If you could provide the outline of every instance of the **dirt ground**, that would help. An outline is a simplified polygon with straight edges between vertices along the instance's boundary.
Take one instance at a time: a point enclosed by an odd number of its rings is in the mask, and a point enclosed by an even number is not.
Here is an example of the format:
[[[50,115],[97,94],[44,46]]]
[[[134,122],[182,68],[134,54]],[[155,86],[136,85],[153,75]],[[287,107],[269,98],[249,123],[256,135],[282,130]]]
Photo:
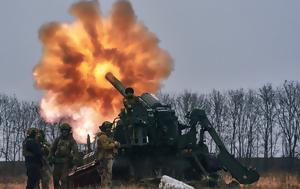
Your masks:
[[[300,175],[295,175],[279,173],[270,173],[262,176],[258,182],[249,186],[242,186],[239,188],[246,189],[300,189]],[[0,189],[23,189],[25,188],[25,184],[26,178],[24,175],[23,177],[17,178],[0,178]],[[133,184],[129,185],[118,185],[113,187],[113,188],[118,189],[147,189],[158,188],[158,186],[147,186],[139,184]],[[230,179],[225,177],[225,181],[226,183],[230,182]],[[206,188],[198,186],[197,189],[206,189]],[[87,188],[83,188],[85,189],[89,189],[88,186]],[[222,189],[224,188],[219,188]]]

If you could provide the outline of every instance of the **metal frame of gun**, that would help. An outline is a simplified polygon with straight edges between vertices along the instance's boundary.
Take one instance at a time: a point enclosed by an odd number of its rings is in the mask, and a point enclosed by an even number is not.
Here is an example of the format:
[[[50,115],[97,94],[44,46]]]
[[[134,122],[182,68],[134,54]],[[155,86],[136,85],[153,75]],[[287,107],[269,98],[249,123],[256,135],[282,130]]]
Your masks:
[[[220,152],[217,157],[218,159],[222,164],[231,174],[239,183],[244,184],[250,184],[258,180],[259,179],[259,175],[255,170],[247,168],[234,158],[234,156],[229,153],[226,148],[224,144],[208,119],[206,114],[204,110],[198,110],[196,109],[194,113],[195,118],[197,115],[198,119],[198,120],[201,125],[210,135],[218,147],[220,151]]]

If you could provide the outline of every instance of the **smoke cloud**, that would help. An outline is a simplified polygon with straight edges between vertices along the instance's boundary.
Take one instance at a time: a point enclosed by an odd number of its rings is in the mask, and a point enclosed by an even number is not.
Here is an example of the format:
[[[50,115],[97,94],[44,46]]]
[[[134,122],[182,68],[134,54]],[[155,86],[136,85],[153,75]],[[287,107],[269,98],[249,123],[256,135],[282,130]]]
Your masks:
[[[115,3],[112,8],[110,15],[106,16],[102,15],[99,5],[96,1],[82,1],[72,5],[69,12],[76,19],[71,23],[52,22],[44,25],[40,28],[39,34],[39,38],[43,46],[43,51],[40,62],[34,69],[33,73],[35,80],[35,87],[45,92],[40,104],[42,117],[48,122],[53,122],[62,121],[70,123],[73,128],[73,132],[77,141],[84,142],[88,133],[92,135],[98,130],[98,126],[105,120],[111,120],[116,116],[122,107],[122,97],[105,79],[105,73],[111,72],[126,86],[134,87],[138,95],[144,92],[150,92],[154,93],[160,89],[162,83],[170,74],[173,68],[173,63],[169,54],[164,50],[159,47],[159,41],[155,34],[151,32],[138,20],[130,3],[123,0]]]

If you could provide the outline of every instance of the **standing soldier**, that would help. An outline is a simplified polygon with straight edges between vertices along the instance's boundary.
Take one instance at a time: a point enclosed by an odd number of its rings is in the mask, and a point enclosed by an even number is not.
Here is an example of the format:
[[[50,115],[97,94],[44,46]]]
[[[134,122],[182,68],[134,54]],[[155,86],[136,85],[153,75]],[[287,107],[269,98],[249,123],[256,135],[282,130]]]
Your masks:
[[[41,180],[40,178],[42,189],[49,189],[50,178],[51,173],[49,163],[47,159],[49,155],[50,148],[50,144],[48,143],[46,139],[45,134],[42,130],[39,130],[37,137],[37,139],[39,142],[41,146],[43,161],[44,166],[42,167],[41,172]]]
[[[134,121],[133,114],[133,110],[137,103],[138,103],[138,99],[134,94],[134,89],[130,87],[129,87],[125,89],[125,96],[123,100],[123,102],[125,109],[126,117],[127,133],[127,143],[128,143],[132,142],[133,138],[133,134],[134,130],[133,125]]]
[[[97,139],[96,137],[97,145],[96,158],[100,161],[100,165],[99,169],[101,180],[101,187],[106,188],[110,188],[110,187],[112,183],[112,175],[113,157],[117,152],[120,145],[118,142],[113,140],[111,134],[112,123],[106,121],[99,127],[101,131],[101,132],[97,134]]]
[[[65,123],[60,126],[60,130],[61,134],[58,138],[56,138],[50,150],[50,154],[49,158],[51,163],[54,163],[53,180],[54,185],[54,189],[68,189],[68,173],[71,168],[76,164],[78,163],[79,157],[78,151],[77,144],[72,135],[70,125],[66,123]]]
[[[27,136],[23,142],[23,155],[25,158],[25,163],[27,171],[27,178],[28,176],[26,189],[35,189],[38,185],[38,184],[40,177],[40,172],[42,165],[42,156],[41,147],[37,140],[36,141],[37,132],[38,132],[36,128],[29,128],[27,131]]]
[[[130,87],[129,87],[125,89],[125,96],[123,100],[123,102],[126,112],[126,114],[131,114],[133,111],[134,106],[138,103],[138,99],[137,98],[134,94],[134,89]]]

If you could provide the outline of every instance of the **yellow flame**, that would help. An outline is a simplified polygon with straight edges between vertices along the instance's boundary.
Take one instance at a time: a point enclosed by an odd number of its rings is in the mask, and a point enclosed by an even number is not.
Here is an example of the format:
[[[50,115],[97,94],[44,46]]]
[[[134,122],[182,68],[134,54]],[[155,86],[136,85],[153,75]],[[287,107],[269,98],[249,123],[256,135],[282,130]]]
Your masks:
[[[111,89],[111,84],[106,81],[105,76],[106,73],[111,72],[116,75],[117,78],[120,78],[121,76],[120,72],[118,67],[113,65],[112,63],[108,62],[102,62],[101,64],[97,64],[94,70],[94,75],[96,79],[97,84],[103,88],[109,89],[110,87]]]

